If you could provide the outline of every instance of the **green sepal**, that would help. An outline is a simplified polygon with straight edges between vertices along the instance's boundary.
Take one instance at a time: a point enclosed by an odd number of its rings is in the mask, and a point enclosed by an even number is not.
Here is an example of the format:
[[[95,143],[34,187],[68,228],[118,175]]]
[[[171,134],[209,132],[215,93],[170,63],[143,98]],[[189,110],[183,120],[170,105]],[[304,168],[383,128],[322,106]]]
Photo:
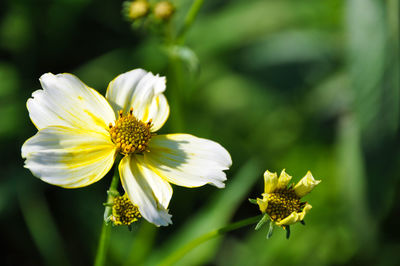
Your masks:
[[[256,199],[252,199],[250,198],[248,199],[250,203],[257,205],[258,205],[257,200]]]
[[[265,238],[270,239],[273,233],[274,227],[274,222],[271,220],[270,219],[268,234],[267,232],[267,237]]]
[[[286,232],[286,239],[289,239],[290,235],[290,226],[286,225],[288,226],[285,226]]]
[[[107,190],[107,194],[113,196],[113,197],[117,197],[120,196],[119,192],[114,190],[113,191],[111,190]]]
[[[255,228],[255,230],[256,230],[260,229],[263,224],[267,222],[269,218],[267,214],[264,214],[264,215],[261,219],[257,224]]]
[[[107,217],[104,217],[104,222],[108,225],[111,221],[111,219],[112,215],[111,215]]]

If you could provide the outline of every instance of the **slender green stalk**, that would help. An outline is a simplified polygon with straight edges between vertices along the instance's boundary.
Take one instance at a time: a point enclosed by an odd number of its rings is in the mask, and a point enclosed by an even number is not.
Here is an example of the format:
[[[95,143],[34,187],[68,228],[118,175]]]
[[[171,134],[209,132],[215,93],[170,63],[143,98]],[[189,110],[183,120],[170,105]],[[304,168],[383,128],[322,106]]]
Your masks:
[[[183,25],[180,31],[177,39],[183,42],[184,37],[186,33],[193,23],[200,9],[204,2],[204,0],[194,0],[194,1],[188,12]]]
[[[112,209],[112,205],[114,197],[119,194],[117,189],[119,184],[119,179],[120,179],[119,175],[118,166],[120,161],[120,157],[116,158],[115,163],[114,174],[108,191],[107,202],[103,205],[105,205],[105,209],[103,223],[101,232],[98,246],[94,266],[101,266],[105,265],[106,256],[109,239],[110,239],[111,225],[106,222],[106,218],[111,215]]]
[[[104,221],[103,223],[100,238],[99,242],[96,256],[94,265],[96,266],[100,266],[105,265],[106,253],[107,248],[110,236],[111,226],[106,224]]]
[[[220,236],[227,232],[231,231],[256,223],[262,218],[262,214],[257,216],[248,218],[228,225],[219,229],[214,230],[207,233],[191,241],[181,248],[177,250],[170,255],[159,264],[163,266],[172,265],[185,255],[187,253],[196,247],[205,242],[213,238]]]
[[[170,123],[173,123],[173,128],[177,131],[182,131],[183,129],[184,121],[182,109],[183,109],[183,101],[182,97],[183,93],[182,88],[182,78],[181,63],[179,58],[175,55],[169,54],[169,59],[171,72],[172,82],[170,82],[173,93],[173,97],[171,101],[174,107],[174,120]],[[183,25],[175,39],[172,35],[172,31],[171,29],[167,31],[167,40],[166,45],[172,47],[177,44],[184,44],[184,38],[186,33],[193,23],[200,9],[204,2],[204,0],[194,0],[187,14]],[[168,25],[171,26],[171,24]]]
[[[175,118],[170,122],[174,131],[178,132],[182,132],[184,129],[184,117],[183,108],[184,104],[182,94],[183,89],[182,86],[182,78],[181,63],[178,58],[173,56],[169,56],[170,75],[171,79],[170,80],[170,94],[171,96],[170,101],[173,107],[173,110],[171,110],[171,115]]]

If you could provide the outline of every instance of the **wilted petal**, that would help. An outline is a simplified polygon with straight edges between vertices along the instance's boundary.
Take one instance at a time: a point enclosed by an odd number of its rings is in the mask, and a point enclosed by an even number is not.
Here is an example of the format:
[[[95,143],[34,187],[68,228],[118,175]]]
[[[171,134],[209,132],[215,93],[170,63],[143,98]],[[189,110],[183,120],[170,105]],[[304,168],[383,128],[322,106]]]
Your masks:
[[[267,196],[264,196],[263,194],[263,199],[257,198],[257,203],[259,206],[260,211],[263,213],[265,213],[268,206]]]
[[[276,173],[272,173],[267,170],[266,170],[264,174],[264,192],[266,193],[270,193],[274,191],[277,188],[278,182],[277,174]]]
[[[315,180],[312,175],[310,171],[308,171],[306,175],[295,185],[294,190],[297,196],[302,197],[309,193],[309,192],[313,190],[313,188],[321,182],[320,180]]]
[[[280,189],[286,188],[292,177],[285,172],[285,169],[283,169],[279,177],[278,181],[277,188]]]
[[[303,209],[301,213],[293,212],[287,217],[278,222],[276,222],[276,224],[281,226],[284,225],[290,225],[303,220],[308,211],[311,210],[312,206],[310,204],[306,204]]]

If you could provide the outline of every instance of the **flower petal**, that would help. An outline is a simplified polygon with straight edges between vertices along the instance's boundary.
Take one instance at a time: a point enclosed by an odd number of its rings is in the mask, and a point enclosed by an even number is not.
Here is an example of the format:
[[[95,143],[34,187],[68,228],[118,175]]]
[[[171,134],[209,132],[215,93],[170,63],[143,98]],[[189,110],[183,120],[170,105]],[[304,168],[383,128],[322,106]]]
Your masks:
[[[172,195],[172,189],[169,183],[164,180],[146,166],[141,155],[137,155],[133,156],[127,156],[122,159],[119,168],[122,184],[132,203],[138,206],[140,212],[143,217],[150,222],[158,226],[167,226],[168,224],[172,224],[171,217],[172,217],[168,212],[167,208]]]
[[[153,123],[152,132],[156,131],[161,128],[167,119],[169,114],[169,106],[165,97],[162,93],[166,90],[166,81],[165,77],[160,77],[142,69],[136,69],[120,75],[110,82],[106,93],[106,97],[114,109],[115,113],[122,109],[126,114],[132,106],[134,116],[144,122],[148,122],[151,118]]]
[[[94,131],[58,126],[51,126],[41,130],[34,136],[27,140],[22,147],[22,157],[26,158],[25,165],[33,174],[48,183],[67,188],[75,188],[89,185],[99,180],[109,171],[113,164],[116,152],[115,148],[108,135]]]
[[[264,174],[264,192],[266,193],[270,193],[274,191],[276,189],[278,182],[277,174],[276,173],[272,173],[267,170],[266,170]]]
[[[283,169],[279,177],[278,181],[277,188],[280,189],[286,188],[292,177],[285,172],[285,169]]]
[[[257,203],[259,206],[260,211],[263,213],[265,213],[268,206],[267,196],[266,198],[264,195],[263,199],[257,198]]]
[[[197,187],[207,184],[211,184],[220,188],[224,188],[224,183],[226,176],[223,170],[228,170],[232,163],[229,153],[219,144],[210,140],[200,138],[187,134],[170,134],[154,136],[150,141],[149,146],[149,152],[144,154],[145,160],[159,175],[169,182],[173,183],[180,186],[191,187]]]
[[[310,171],[308,171],[306,175],[295,185],[294,190],[297,196],[302,197],[309,193],[309,192],[313,190],[313,188],[321,182],[320,180],[315,180],[312,175]]]
[[[285,225],[290,225],[303,220],[305,216],[309,211],[312,207],[311,205],[307,203],[304,207],[301,213],[293,212],[288,216],[282,220],[278,222],[275,223],[280,226]]]
[[[107,130],[108,124],[115,121],[115,115],[111,107],[103,96],[96,91],[88,87],[76,77],[70,74],[61,74],[55,75],[48,73],[41,76],[40,80],[43,90],[38,90],[33,93],[31,98],[27,101],[27,106],[31,120],[39,130],[49,126],[63,126],[79,128],[89,128],[97,131],[101,130],[103,131]]]

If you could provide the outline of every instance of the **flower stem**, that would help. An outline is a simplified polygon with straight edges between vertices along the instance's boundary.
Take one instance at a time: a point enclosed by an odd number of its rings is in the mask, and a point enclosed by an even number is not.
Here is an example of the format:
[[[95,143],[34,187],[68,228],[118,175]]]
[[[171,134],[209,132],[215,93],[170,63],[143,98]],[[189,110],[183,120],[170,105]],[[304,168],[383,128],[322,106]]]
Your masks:
[[[186,33],[193,23],[200,9],[203,4],[204,0],[194,0],[192,5],[189,10],[187,15],[186,16],[184,23],[180,31],[177,39],[183,43],[184,37]]]
[[[107,201],[105,204],[105,209],[103,223],[101,232],[98,246],[94,266],[101,266],[105,265],[106,255],[108,244],[110,238],[111,226],[106,220],[111,214],[112,210],[112,205],[114,197],[119,194],[117,189],[119,184],[119,179],[120,179],[119,175],[118,166],[121,159],[119,155],[115,161],[114,174],[108,192]]]
[[[177,250],[170,255],[159,264],[163,266],[172,265],[185,255],[187,253],[196,247],[205,242],[211,239],[224,234],[225,233],[256,223],[262,218],[262,215],[256,215],[258,216],[248,218],[228,225],[219,229],[213,230],[191,241],[181,248]]]

